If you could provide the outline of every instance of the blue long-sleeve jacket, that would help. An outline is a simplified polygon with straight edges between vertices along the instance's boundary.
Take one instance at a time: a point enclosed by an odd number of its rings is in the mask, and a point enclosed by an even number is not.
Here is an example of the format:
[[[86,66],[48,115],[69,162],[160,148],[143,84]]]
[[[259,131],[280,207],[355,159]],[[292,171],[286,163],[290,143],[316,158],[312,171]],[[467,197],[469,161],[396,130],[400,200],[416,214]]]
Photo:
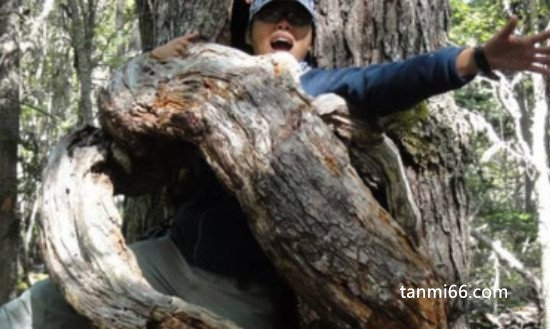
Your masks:
[[[257,281],[270,282],[275,275],[270,263],[265,257],[249,229],[246,218],[235,199],[220,186],[210,169],[205,165],[201,168],[198,196],[196,200],[187,204],[178,211],[172,231],[173,240],[189,263],[213,272]],[[330,69],[310,69],[301,76],[302,87],[310,96],[317,96],[324,93],[336,93],[344,98],[367,117],[374,115],[382,116],[397,111],[409,108],[427,97],[460,87],[470,80],[461,78],[456,71],[456,59],[461,49],[455,48],[447,48],[434,53],[417,56],[403,61],[360,68]]]
[[[401,61],[360,67],[339,69],[312,69],[305,72],[301,77],[301,85],[305,92],[314,97],[326,93],[335,93],[342,97],[358,109],[368,112],[367,114],[380,116],[406,109],[431,96],[461,87],[472,79],[460,77],[456,70],[456,59],[462,48],[446,48],[437,52],[420,55]]]

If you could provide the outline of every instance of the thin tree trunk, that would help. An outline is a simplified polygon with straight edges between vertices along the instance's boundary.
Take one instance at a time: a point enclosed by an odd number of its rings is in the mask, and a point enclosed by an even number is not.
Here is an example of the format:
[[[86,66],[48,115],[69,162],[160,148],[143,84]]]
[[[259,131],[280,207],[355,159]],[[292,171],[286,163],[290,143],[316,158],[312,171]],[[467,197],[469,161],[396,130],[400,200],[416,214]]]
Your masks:
[[[125,31],[124,30],[126,10],[126,5],[125,0],[116,0],[115,24],[117,39],[121,40],[124,36]],[[126,50],[126,45],[130,42],[121,42],[117,48],[116,52],[117,56],[123,56]],[[132,36],[127,36],[128,40]]]
[[[518,87],[514,88],[517,90],[517,101],[519,112],[521,116],[519,120],[520,128],[523,133],[523,138],[528,145],[532,145],[533,139],[532,132],[530,129],[533,119],[532,117],[533,113],[527,100],[530,96],[528,91],[526,89],[525,83],[521,83]],[[536,213],[536,202],[534,199],[534,182],[533,178],[527,170],[524,170],[523,179],[524,188],[523,199],[523,205],[517,208],[520,208],[527,213]]]
[[[548,78],[538,74],[531,74],[531,78],[533,85],[533,109],[531,130],[532,142],[531,147],[532,153],[533,165],[536,171],[536,176],[534,180],[534,191],[537,202],[538,234],[538,239],[541,246],[541,262],[542,302],[544,310],[542,316],[543,328],[550,329],[550,163],[549,161],[550,157],[546,150],[550,139],[548,134],[549,104],[550,98],[546,91],[548,87]],[[536,13],[541,9],[538,1],[530,0],[530,19],[531,29],[535,32],[539,31],[540,18]],[[546,28],[550,28],[550,23]]]
[[[31,259],[31,246],[35,246],[30,244],[33,240],[35,229],[36,218],[38,210],[38,197],[39,193],[35,193],[36,197],[32,207],[32,209],[29,215],[29,219],[27,227],[23,230],[22,248],[23,252],[23,267],[26,273],[30,273]]]
[[[548,116],[548,98],[546,92],[546,84],[544,78],[540,75],[533,75],[533,93],[535,101],[532,128],[533,142],[532,146],[534,163],[537,173],[535,180],[535,193],[537,201],[537,215],[539,223],[538,228],[538,238],[541,245],[541,251],[542,291],[542,296],[544,308],[544,328],[550,329],[550,195],[550,176],[549,159],[546,147],[548,139],[548,128],[547,124]]]
[[[490,258],[493,262],[493,267],[494,275],[493,280],[492,291],[498,291],[500,288],[500,266],[499,257],[495,254],[497,253],[493,251],[490,257]],[[492,300],[491,300],[493,312],[495,315],[498,311],[498,298],[494,296],[492,296]]]
[[[19,140],[19,125],[20,113],[19,86],[20,82],[19,69],[20,52],[19,47],[19,30],[20,22],[19,9],[20,4],[18,0],[8,0],[0,3],[0,135],[0,305],[14,297],[18,272],[18,255],[20,235],[19,228],[19,220],[16,212],[17,198],[17,148]]]
[[[92,98],[93,89],[92,78],[93,63],[92,62],[94,30],[95,26],[95,20],[96,0],[88,0],[84,2],[75,0],[69,0],[67,3],[69,8],[71,23],[71,36],[75,60],[75,65],[80,85],[79,114],[79,123],[93,125],[94,123],[94,114]],[[83,4],[85,8],[79,5]]]

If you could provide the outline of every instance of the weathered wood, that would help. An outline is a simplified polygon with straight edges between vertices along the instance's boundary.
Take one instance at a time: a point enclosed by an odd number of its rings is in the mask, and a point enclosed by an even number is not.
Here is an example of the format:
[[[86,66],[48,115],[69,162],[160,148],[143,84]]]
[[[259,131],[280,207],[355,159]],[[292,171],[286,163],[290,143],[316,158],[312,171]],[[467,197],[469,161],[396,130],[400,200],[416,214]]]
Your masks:
[[[262,245],[294,287],[328,321],[341,328],[361,328],[390,325],[395,328],[445,328],[445,300],[433,299],[400,299],[399,287],[440,287],[440,280],[428,260],[402,229],[376,202],[351,165],[346,148],[314,113],[314,109],[333,125],[333,129],[350,144],[361,141],[376,145],[383,141],[379,133],[367,134],[349,119],[341,103],[335,107],[325,98],[315,108],[295,84],[296,63],[283,55],[256,59],[217,45],[191,47],[188,59],[159,63],[142,56],[129,63],[115,78],[100,98],[104,127],[135,156],[145,158],[162,153],[162,146],[149,155],[141,141],[148,139],[186,140],[197,144],[222,181],[238,196]],[[231,324],[219,322],[205,310],[199,311],[177,299],[158,294],[144,281],[120,233],[120,220],[112,200],[113,189],[126,190],[123,186],[112,187],[111,181],[123,184],[131,180],[113,175],[131,174],[136,167],[124,152],[101,139],[98,134],[85,131],[62,140],[52,156],[45,175],[43,207],[44,250],[50,271],[69,302],[84,315],[105,327],[141,328],[149,321],[163,320],[168,323],[187,314],[200,319],[210,328],[230,328]],[[393,189],[401,189],[399,179]]]
[[[414,241],[418,245],[424,244],[423,237],[419,233],[421,220],[420,213],[412,195],[411,189],[409,185],[399,151],[393,141],[385,135],[377,125],[360,119],[353,116],[344,100],[336,95],[326,94],[316,98],[313,103],[314,110],[334,132],[348,147],[352,164],[365,184],[372,189],[380,189],[381,196],[376,199],[384,202],[388,211]]]
[[[189,49],[187,58],[161,62],[151,60],[144,56],[136,58],[118,73],[100,97],[101,121],[105,129],[135,157],[147,158],[148,153],[142,142],[148,139],[185,140],[197,145],[222,182],[235,194],[248,216],[255,235],[281,272],[306,301],[327,321],[340,328],[390,327],[395,328],[446,328],[446,300],[436,298],[402,299],[399,290],[401,286],[419,288],[440,287],[442,283],[429,260],[404,231],[375,200],[351,164],[346,147],[317,116],[310,100],[296,85],[297,63],[286,54],[255,58],[225,47],[210,45],[197,45]],[[78,308],[83,306],[75,291],[73,297],[68,299]],[[106,219],[96,214],[92,217],[99,222]],[[88,311],[87,316],[102,317]],[[122,268],[124,262],[120,261],[116,266]],[[341,136],[345,128],[339,127]]]
[[[134,256],[127,247],[120,231],[121,219],[113,200],[112,172],[113,168],[113,144],[94,128],[86,128],[64,137],[58,144],[50,157],[44,176],[44,189],[42,197],[42,250],[50,275],[60,288],[65,297],[81,314],[93,320],[94,324],[102,328],[188,328],[203,329],[212,328],[239,329],[236,325],[213,314],[209,311],[187,303],[175,297],[162,295],[154,290],[143,278]]]
[[[457,110],[452,97],[448,95],[431,99],[429,117],[417,122],[408,129],[394,129],[388,133],[399,147],[411,189],[422,218],[420,232],[427,244],[430,258],[441,273],[447,286],[454,284],[459,286],[468,282],[469,200],[465,182],[467,164],[471,162],[468,151],[470,134],[468,125],[463,113]],[[453,329],[467,329],[468,325],[465,315],[468,299],[456,298],[450,301],[449,316],[449,327]]]
[[[429,115],[408,117],[409,130],[400,125],[388,134],[399,149],[412,194],[420,212],[421,220],[414,236],[421,236],[426,242],[430,257],[444,275],[444,282],[449,285],[454,284],[460,285],[468,283],[469,200],[466,189],[465,174],[467,166],[471,161],[468,157],[469,131],[467,122],[457,109],[453,101],[439,99],[429,103]],[[380,0],[318,0],[317,5],[317,19],[314,55],[320,67],[328,68],[337,67],[360,66],[407,58],[417,54],[445,47],[447,39],[446,33],[450,26],[450,5],[448,0],[396,0],[392,1]],[[468,328],[466,316],[467,311],[466,300],[458,298],[451,301],[449,328],[458,329]],[[361,109],[365,114],[370,109]]]

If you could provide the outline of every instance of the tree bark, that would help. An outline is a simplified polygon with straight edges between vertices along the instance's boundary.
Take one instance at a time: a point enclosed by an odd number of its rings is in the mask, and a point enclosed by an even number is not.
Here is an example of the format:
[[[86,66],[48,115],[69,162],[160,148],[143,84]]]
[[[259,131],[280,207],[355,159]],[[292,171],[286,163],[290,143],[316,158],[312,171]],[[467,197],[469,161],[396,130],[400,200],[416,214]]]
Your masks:
[[[351,164],[347,149],[315,113],[322,114],[348,145],[371,143],[374,147],[385,140],[377,133],[369,133],[353,121],[338,103],[322,101],[324,108],[313,108],[308,97],[296,87],[298,65],[288,53],[254,59],[236,51],[218,46],[199,45],[190,48],[186,61],[157,62],[143,56],[132,61],[114,79],[100,97],[101,121],[105,130],[129,152],[129,156],[111,155],[95,134],[83,131],[63,141],[50,160],[46,173],[43,207],[45,246],[49,270],[70,303],[98,324],[124,328],[140,328],[152,321],[191,317],[208,326],[216,325],[205,310],[195,313],[178,299],[169,300],[147,288],[120,236],[120,220],[108,196],[113,191],[109,181],[116,182],[114,190],[135,192],[135,186],[127,186],[137,177],[131,157],[154,157],[166,151],[156,147],[157,155],[143,148],[142,140],[163,138],[169,141],[185,141],[196,144],[219,178],[238,198],[261,245],[294,288],[329,323],[338,328],[364,328],[388,326],[394,328],[447,328],[447,301],[443,298],[401,298],[400,288],[439,288],[442,282],[437,270],[426,255],[422,244],[417,244],[375,200]],[[379,158],[382,168],[396,165],[388,154],[387,148]],[[389,184],[394,191],[402,188],[403,184]],[[109,163],[108,159],[119,159],[117,166]],[[365,147],[367,152],[377,149]]]
[[[548,109],[548,98],[546,92],[546,84],[543,76],[537,75],[532,75],[534,102],[532,130],[533,136],[532,152],[534,162],[533,164],[537,172],[535,180],[535,193],[537,201],[538,233],[538,238],[541,245],[542,297],[544,307],[543,320],[544,329],[550,329],[550,200],[548,194],[550,190],[550,166],[548,153],[546,151],[546,144],[548,140],[548,128],[547,124],[549,110]]]
[[[137,11],[140,22],[140,32],[143,49],[150,50],[169,41],[174,38],[197,30],[205,40],[215,41],[223,34],[224,30],[229,28],[230,17],[233,0],[212,1],[190,0],[192,1],[170,0],[137,0],[136,5]]]
[[[350,1],[328,0],[318,0],[318,21],[316,25],[315,56],[320,67],[342,67],[378,63],[390,60],[399,60],[420,53],[434,50],[444,45],[450,22],[450,9],[448,0],[420,0],[412,1],[398,0],[394,1],[374,0],[356,0]]]
[[[93,89],[92,78],[92,71],[94,66],[92,62],[94,32],[95,24],[96,4],[97,0],[88,0],[84,2],[75,0],[68,0],[68,5],[71,22],[71,37],[75,60],[75,67],[80,85],[79,114],[79,123],[83,125],[94,125],[94,114],[92,98]]]
[[[175,37],[194,31],[199,31],[203,39],[225,44],[229,44],[230,22],[233,4],[233,0],[215,1],[194,1],[162,0],[158,1],[138,0],[136,4],[136,11],[138,15],[142,46],[143,50],[150,50],[165,43]],[[181,188],[186,182],[187,175],[178,168],[173,168],[169,175],[172,179],[164,186],[157,186],[157,190],[145,195],[134,197],[126,197],[124,204],[124,236],[130,241],[142,237],[146,232],[170,223],[175,213],[178,202],[181,198]]]
[[[5,303],[15,296],[15,290],[18,273],[19,221],[17,214],[17,150],[19,139],[19,126],[20,110],[19,87],[20,83],[19,70],[20,51],[19,46],[19,9],[20,3],[16,0],[10,0],[1,2],[0,9],[0,58],[0,270],[0,304]]]
[[[468,130],[465,117],[457,111],[452,99],[442,97],[437,103],[432,105],[430,115],[427,120],[416,126],[405,135],[398,131],[390,132],[400,147],[415,200],[421,213],[422,221],[419,234],[426,240],[430,256],[436,265],[444,274],[444,281],[448,286],[455,284],[459,286],[468,283],[468,250],[469,228],[468,224],[469,212],[469,202],[465,184],[466,165],[470,160],[468,156]],[[467,328],[465,299],[458,298],[450,302],[449,323],[450,328]]]
[[[120,231],[121,220],[113,200],[113,174],[117,173],[116,168],[108,168],[109,158],[116,155],[116,147],[95,128],[86,128],[67,136],[60,141],[50,157],[44,177],[44,191],[42,201],[43,252],[51,277],[59,286],[67,301],[85,316],[93,320],[94,324],[103,328],[164,328],[200,328],[239,329],[236,325],[214,316],[208,311],[186,303],[179,299],[157,293],[142,277],[135,258],[126,245]]]
[[[415,234],[425,239],[431,257],[444,274],[444,281],[447,285],[467,283],[468,245],[468,221],[469,203],[464,178],[468,157],[469,132],[467,120],[457,110],[453,101],[447,97],[437,97],[428,103],[429,111],[428,117],[417,109],[381,120],[383,127],[399,148],[413,196],[420,213],[421,220]],[[332,0],[318,0],[318,19],[314,53],[320,67],[341,67],[353,65],[363,65],[401,59],[444,46],[450,22],[450,9],[448,0],[388,1],[376,0],[336,1]],[[452,329],[466,328],[465,301],[458,299],[451,302],[449,324]],[[369,110],[360,108],[357,112]]]
[[[542,319],[543,328],[550,329],[550,198],[548,194],[550,191],[550,156],[547,150],[550,139],[548,133],[549,107],[548,103],[550,99],[547,93],[548,85],[548,78],[538,74],[531,74],[531,80],[533,84],[532,96],[534,101],[533,103],[531,133],[532,141],[531,148],[532,152],[533,166],[536,171],[536,176],[534,180],[534,190],[537,203],[536,212],[538,220],[538,237],[541,247],[541,262],[542,302],[543,306]],[[531,27],[534,32],[539,32],[540,19],[537,15],[531,14]],[[540,4],[531,0],[529,5],[531,13],[541,9]],[[550,24],[543,22],[548,25],[545,30],[549,28]],[[545,42],[546,47],[549,42]]]

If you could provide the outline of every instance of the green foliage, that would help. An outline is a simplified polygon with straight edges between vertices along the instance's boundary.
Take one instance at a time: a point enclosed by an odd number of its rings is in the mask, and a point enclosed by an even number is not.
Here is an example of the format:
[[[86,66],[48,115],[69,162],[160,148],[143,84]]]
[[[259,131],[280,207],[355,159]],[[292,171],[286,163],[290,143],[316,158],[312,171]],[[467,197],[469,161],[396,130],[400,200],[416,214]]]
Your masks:
[[[482,135],[474,140],[475,159],[466,176],[467,183],[476,215],[471,224],[472,228],[480,231],[487,236],[502,243],[501,245],[517,257],[536,274],[540,271],[540,245],[536,242],[537,232],[537,220],[534,209],[529,206],[531,197],[528,193],[528,186],[532,181],[525,164],[502,151],[492,156],[490,162],[482,163],[478,161],[491,145]],[[539,1],[537,9],[531,12],[529,1],[515,0],[506,2],[501,0],[450,0],[452,8],[452,29],[449,37],[453,43],[461,45],[472,45],[483,44],[506,23],[509,14],[514,14],[520,17],[519,33],[532,33],[533,29],[531,18],[538,18],[538,23],[534,28],[540,30],[548,23],[548,9],[544,1]],[[490,84],[478,80],[455,92],[455,100],[459,106],[481,114],[493,128],[500,139],[506,141],[517,141],[514,119],[506,113]],[[497,262],[491,248],[475,242],[472,246],[471,277],[471,284],[481,287],[489,287],[494,284]],[[508,299],[499,301],[499,309],[523,305],[533,300],[529,287],[521,277],[501,262],[498,268],[500,276],[500,286],[508,289],[511,293]],[[530,79],[522,79],[515,87],[514,96],[520,107],[524,107],[524,115],[528,121],[529,109],[532,105],[532,85]],[[491,301],[475,300],[471,306],[472,309],[480,308],[487,312],[492,312]]]
[[[41,172],[49,151],[61,136],[73,129],[77,123],[78,103],[80,95],[80,88],[77,76],[70,16],[66,5],[57,2],[48,12],[44,9],[45,1],[27,2],[21,28],[21,42],[23,50],[21,60],[21,123],[19,153],[19,210],[22,221],[22,234],[36,235],[31,222],[34,206],[41,183]],[[93,2],[96,20],[93,28],[95,35],[91,40],[94,50],[92,79],[95,88],[104,84],[111,71],[121,65],[127,58],[135,54],[134,50],[139,43],[137,39],[137,19],[134,13],[134,0],[126,0],[123,13],[117,17],[117,8],[113,2]],[[29,259],[23,265],[23,276],[28,277],[28,272],[37,261],[37,242],[33,237],[24,259]],[[88,0],[77,2],[88,10]],[[28,280],[21,280],[21,289]]]
[[[491,232],[496,233],[500,233],[508,235],[509,238],[515,240],[528,238],[532,240],[536,239],[537,231],[537,223],[534,219],[534,215],[530,213],[527,213],[515,210],[494,210],[496,211],[480,216],[479,219],[483,222],[487,223]]]
[[[507,18],[503,14],[503,9],[501,1],[487,0],[473,0],[469,1],[461,0],[450,0],[452,11],[452,26],[449,37],[452,42],[459,45],[473,45],[487,41],[493,34],[497,30],[505,24]]]
[[[108,6],[101,17],[99,17],[98,22],[95,27],[96,43],[96,50],[94,57],[99,65],[105,66],[111,69],[116,69],[125,63],[133,53],[130,45],[132,32],[137,29],[134,9],[135,5],[133,0],[126,0],[124,11],[122,14],[122,25],[117,27],[117,13],[114,6]]]

